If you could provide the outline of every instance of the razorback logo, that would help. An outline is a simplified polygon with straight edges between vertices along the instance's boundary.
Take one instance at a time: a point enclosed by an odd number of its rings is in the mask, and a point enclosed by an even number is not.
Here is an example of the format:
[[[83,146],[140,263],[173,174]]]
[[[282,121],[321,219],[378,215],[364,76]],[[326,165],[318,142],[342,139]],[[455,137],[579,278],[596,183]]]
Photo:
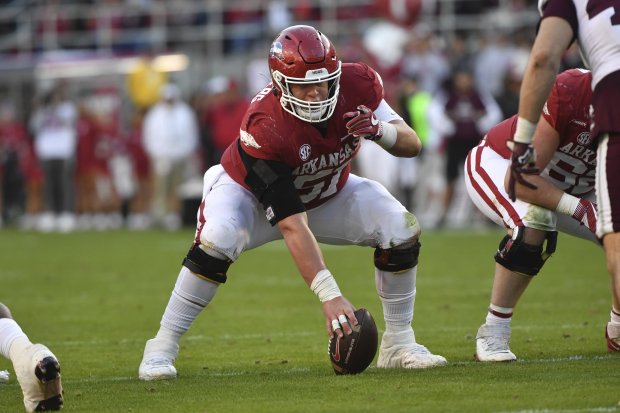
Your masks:
[[[252,135],[247,132],[243,130],[240,130],[240,139],[241,141],[244,145],[258,149],[262,148],[261,147],[256,141]]]

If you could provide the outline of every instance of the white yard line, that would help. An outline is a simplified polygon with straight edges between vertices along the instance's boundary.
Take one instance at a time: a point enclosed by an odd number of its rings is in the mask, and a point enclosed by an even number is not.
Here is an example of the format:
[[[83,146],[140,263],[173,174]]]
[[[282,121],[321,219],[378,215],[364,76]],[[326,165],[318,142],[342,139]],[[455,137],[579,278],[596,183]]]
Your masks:
[[[616,412],[620,411],[620,404],[616,406],[606,407],[595,407],[575,409],[547,409],[525,410],[507,411],[495,412],[498,413],[584,413],[588,412],[599,413]]]

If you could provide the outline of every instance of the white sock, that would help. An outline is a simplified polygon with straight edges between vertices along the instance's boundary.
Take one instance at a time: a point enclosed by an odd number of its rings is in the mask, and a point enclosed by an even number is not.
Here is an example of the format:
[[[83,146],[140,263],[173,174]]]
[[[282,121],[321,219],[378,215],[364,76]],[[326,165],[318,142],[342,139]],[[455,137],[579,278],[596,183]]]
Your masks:
[[[173,291],[161,321],[161,327],[157,334],[157,338],[164,338],[178,342],[182,334],[186,333],[198,315],[210,302],[214,296],[218,288],[218,284],[203,279],[194,274],[185,267],[182,267]]]
[[[8,318],[2,318],[0,321],[0,354],[1,354],[8,359],[10,359],[10,351],[11,347],[17,339],[25,339],[27,342],[27,344],[31,344],[26,335],[22,330],[15,320]]]
[[[513,311],[513,308],[510,308],[497,306],[491,303],[488,310],[486,318],[486,324],[491,325],[506,324],[510,324]]]
[[[612,307],[612,309],[610,313],[610,323],[613,325],[620,325],[620,311],[619,311]]]
[[[393,333],[411,330],[411,323],[413,318],[415,297],[416,293],[416,278],[417,266],[404,272],[396,274],[375,268],[375,283],[377,291],[382,303],[386,332]]]

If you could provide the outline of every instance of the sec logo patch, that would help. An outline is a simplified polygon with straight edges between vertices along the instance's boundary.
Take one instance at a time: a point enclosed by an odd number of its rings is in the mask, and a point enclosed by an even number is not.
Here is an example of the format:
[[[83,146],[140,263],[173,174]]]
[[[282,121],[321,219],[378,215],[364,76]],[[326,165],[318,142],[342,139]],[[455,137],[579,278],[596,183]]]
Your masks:
[[[311,152],[311,148],[309,144],[305,144],[301,146],[299,150],[299,153],[301,160],[306,161],[309,159]]]

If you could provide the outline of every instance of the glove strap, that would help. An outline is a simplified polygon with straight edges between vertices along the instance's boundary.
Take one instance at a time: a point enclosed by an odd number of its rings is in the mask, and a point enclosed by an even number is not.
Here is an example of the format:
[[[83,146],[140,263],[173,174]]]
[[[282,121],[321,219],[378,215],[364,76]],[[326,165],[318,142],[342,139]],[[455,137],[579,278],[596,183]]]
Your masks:
[[[391,149],[395,144],[397,140],[397,131],[396,127],[388,122],[382,121],[381,122],[383,130],[383,134],[381,138],[375,142],[378,144],[378,145],[387,150]]]

